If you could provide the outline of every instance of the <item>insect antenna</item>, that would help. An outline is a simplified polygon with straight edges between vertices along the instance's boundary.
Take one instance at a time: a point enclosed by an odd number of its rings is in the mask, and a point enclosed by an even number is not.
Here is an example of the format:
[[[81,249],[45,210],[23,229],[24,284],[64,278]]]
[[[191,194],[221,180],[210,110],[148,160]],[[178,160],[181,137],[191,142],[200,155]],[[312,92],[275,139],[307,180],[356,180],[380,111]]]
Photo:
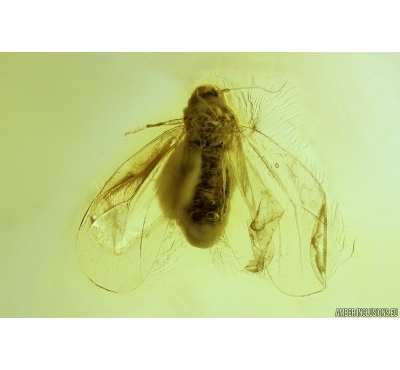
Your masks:
[[[156,123],[157,124],[149,124],[143,127],[133,131],[127,132],[126,131],[125,136],[129,135],[130,134],[134,134],[143,130],[150,128],[162,126],[166,126],[171,125],[169,126],[181,124],[183,123],[182,119],[174,119],[168,121]]]

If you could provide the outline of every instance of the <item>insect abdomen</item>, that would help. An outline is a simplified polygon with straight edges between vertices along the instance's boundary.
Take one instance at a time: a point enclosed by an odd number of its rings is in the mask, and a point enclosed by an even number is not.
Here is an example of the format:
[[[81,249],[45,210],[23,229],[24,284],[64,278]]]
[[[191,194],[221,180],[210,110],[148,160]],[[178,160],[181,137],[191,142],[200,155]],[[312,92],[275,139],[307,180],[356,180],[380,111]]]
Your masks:
[[[224,201],[227,194],[227,184],[223,180],[223,173],[224,169],[222,165],[222,160],[224,153],[222,146],[210,146],[202,148],[201,159],[201,173],[198,184],[196,185],[195,192],[191,205],[187,208],[187,212],[190,218],[193,223],[213,223],[218,222],[225,212]]]

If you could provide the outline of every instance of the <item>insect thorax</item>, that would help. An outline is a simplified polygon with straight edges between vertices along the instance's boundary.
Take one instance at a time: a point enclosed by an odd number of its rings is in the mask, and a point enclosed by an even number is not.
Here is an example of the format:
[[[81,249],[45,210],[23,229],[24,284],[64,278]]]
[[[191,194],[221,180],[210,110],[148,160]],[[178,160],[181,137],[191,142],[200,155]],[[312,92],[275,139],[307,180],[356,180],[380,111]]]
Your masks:
[[[186,173],[186,178],[192,176],[193,180],[187,182],[187,186],[193,188],[184,192],[191,194],[184,208],[186,220],[185,225],[186,231],[193,240],[202,243],[211,243],[219,234],[223,225],[227,209],[230,190],[230,182],[229,173],[225,163],[225,157],[234,133],[237,129],[237,119],[233,112],[226,102],[223,94],[216,86],[199,86],[189,100],[188,106],[184,111],[184,119],[187,132],[186,142],[190,165],[190,170]]]

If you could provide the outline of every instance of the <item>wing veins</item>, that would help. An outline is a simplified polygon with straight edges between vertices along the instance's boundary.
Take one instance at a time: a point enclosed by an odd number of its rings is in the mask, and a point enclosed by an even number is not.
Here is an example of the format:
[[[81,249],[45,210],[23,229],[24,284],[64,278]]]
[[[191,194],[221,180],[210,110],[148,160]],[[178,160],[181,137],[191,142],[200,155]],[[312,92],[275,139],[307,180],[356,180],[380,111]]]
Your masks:
[[[138,174],[133,174],[129,177],[125,176],[113,186],[105,191],[104,190],[118,173],[123,166],[130,161],[131,161],[152,143],[155,143],[171,133],[180,129],[181,128],[174,128],[165,132],[154,139],[143,148],[136,153],[121,165],[117,171],[108,179],[103,188],[96,198],[92,201],[81,222],[80,227],[81,228],[90,214],[96,209],[99,203],[103,200],[107,201],[107,198],[112,198],[115,192],[124,190],[120,190],[128,187],[135,179],[139,182],[134,187],[135,189],[131,195],[126,199],[122,200],[119,203],[113,204],[108,208],[103,210],[98,217],[106,213],[115,208],[127,203],[130,203],[144,185],[146,183],[152,178],[152,174],[161,166],[167,156],[175,147],[184,134],[183,132],[177,137],[173,137],[169,138],[159,151],[158,155],[151,160],[152,167],[147,164],[140,172],[142,179],[138,178]],[[151,170],[149,172],[148,170],[150,166]],[[171,144],[174,140],[176,141],[172,144]]]

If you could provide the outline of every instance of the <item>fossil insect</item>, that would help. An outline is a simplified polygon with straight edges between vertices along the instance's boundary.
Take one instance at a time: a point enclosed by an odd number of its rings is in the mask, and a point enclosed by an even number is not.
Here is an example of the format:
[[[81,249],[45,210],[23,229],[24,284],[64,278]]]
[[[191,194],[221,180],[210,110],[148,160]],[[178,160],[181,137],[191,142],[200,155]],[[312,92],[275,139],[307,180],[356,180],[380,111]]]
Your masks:
[[[78,233],[77,250],[81,266],[90,279],[101,288],[116,292],[125,292],[137,288],[145,280],[157,259],[161,245],[172,242],[171,231],[183,233],[190,244],[207,249],[221,239],[225,240],[241,269],[253,272],[267,270],[275,285],[285,293],[293,295],[307,295],[324,289],[326,282],[327,248],[327,218],[325,192],[315,177],[299,160],[269,137],[261,133],[256,126],[245,126],[225,98],[233,89],[224,89],[211,85],[203,85],[196,88],[189,100],[183,118],[148,126],[173,126],[145,146],[127,161],[115,172],[92,202],[83,219]],[[233,219],[238,226],[232,226]]]

